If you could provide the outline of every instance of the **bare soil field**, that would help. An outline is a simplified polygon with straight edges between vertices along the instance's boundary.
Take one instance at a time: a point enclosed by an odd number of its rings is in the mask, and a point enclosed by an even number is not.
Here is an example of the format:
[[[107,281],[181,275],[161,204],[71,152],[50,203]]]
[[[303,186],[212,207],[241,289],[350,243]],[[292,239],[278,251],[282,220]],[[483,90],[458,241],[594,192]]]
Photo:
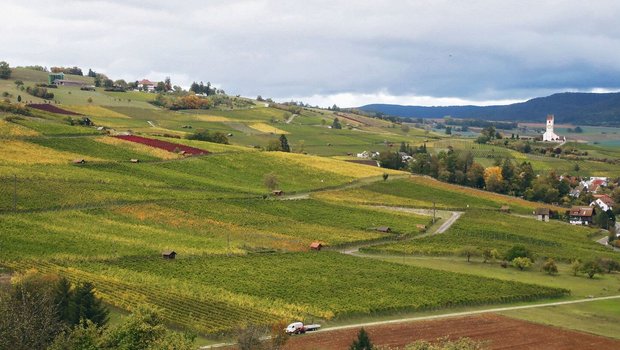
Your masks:
[[[608,349],[620,349],[620,341],[603,337],[518,320],[494,314],[476,316],[375,326],[366,328],[374,345],[387,346],[395,348],[402,347],[417,340],[431,341],[446,336],[455,340],[462,337],[468,337],[475,340],[485,342],[486,348],[491,349],[593,349],[601,350]],[[285,350],[339,350],[348,348],[357,335],[358,329],[347,329],[328,332],[309,333],[301,336],[292,336],[286,344]]]

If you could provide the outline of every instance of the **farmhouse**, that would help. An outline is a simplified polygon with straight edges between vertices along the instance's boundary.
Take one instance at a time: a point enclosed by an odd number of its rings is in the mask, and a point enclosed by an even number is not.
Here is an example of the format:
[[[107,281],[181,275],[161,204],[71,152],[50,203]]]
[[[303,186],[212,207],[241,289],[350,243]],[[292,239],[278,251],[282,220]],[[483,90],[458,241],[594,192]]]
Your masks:
[[[594,215],[596,214],[595,208],[591,207],[583,207],[575,206],[570,209],[569,214],[569,222],[574,225],[588,225],[592,224]]]
[[[592,207],[597,206],[603,210],[604,211],[613,210],[614,201],[613,200],[609,195],[605,194],[595,194],[594,196],[593,194],[594,200],[590,205]]]
[[[540,208],[536,208],[534,212],[534,214],[537,218],[538,221],[542,221],[547,222],[549,221],[550,212],[549,208],[546,208],[542,207]]]
[[[148,79],[144,79],[140,81],[139,80],[138,85],[137,85],[140,90],[145,90],[149,92],[151,92],[155,90],[156,83],[149,81]]]

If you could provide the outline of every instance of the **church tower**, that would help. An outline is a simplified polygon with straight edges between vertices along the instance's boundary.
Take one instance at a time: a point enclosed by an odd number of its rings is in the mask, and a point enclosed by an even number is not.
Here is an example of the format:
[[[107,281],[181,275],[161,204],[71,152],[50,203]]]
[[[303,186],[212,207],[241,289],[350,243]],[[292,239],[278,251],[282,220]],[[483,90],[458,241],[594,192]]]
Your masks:
[[[558,135],[554,133],[554,115],[550,113],[547,117],[546,126],[546,130],[544,134],[543,135],[543,141],[560,141],[561,139]]]

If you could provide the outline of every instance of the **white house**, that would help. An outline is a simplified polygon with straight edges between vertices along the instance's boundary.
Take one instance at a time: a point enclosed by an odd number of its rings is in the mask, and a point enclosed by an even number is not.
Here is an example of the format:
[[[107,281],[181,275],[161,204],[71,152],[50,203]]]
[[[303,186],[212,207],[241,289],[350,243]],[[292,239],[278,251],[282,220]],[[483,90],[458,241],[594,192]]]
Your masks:
[[[550,114],[547,117],[546,126],[546,130],[544,134],[543,135],[543,141],[552,142],[558,141],[562,141],[561,137],[554,133],[554,115]]]
[[[144,80],[139,81],[137,87],[141,90],[145,90],[145,87],[147,91],[150,92],[154,91],[156,86],[156,83],[152,82],[147,79],[142,79]]]
[[[589,205],[592,206],[597,206],[603,210],[604,211],[613,210],[614,201],[611,197],[605,194],[601,194],[603,195],[594,195],[594,201]]]
[[[366,159],[370,158],[370,155],[368,151],[363,151],[362,153],[358,153],[357,156],[359,158]]]

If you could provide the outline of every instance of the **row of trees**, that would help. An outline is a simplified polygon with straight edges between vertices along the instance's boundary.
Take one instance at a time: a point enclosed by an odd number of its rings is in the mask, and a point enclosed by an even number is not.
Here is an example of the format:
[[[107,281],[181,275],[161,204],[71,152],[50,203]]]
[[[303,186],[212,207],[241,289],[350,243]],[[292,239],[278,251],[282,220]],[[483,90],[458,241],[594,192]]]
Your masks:
[[[83,76],[83,73],[80,67],[75,66],[73,67],[51,67],[50,70],[53,73],[61,73],[75,75]],[[90,74],[90,69],[89,72]]]
[[[221,132],[217,132],[211,133],[207,130],[200,130],[196,132],[187,136],[187,139],[192,140],[197,140],[218,143],[225,144],[229,144],[229,141],[227,135]]]

